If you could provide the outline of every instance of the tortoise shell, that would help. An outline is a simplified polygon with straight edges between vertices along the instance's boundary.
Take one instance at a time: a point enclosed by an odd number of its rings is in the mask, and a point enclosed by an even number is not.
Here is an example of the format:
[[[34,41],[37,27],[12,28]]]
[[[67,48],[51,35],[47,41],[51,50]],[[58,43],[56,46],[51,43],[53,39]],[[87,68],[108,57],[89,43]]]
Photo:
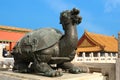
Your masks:
[[[36,51],[44,49],[49,47],[53,45],[58,42],[61,37],[62,37],[62,33],[58,30],[53,28],[40,28],[42,29],[38,29],[28,33],[22,38],[18,41],[15,47],[19,52],[20,53],[27,53]]]

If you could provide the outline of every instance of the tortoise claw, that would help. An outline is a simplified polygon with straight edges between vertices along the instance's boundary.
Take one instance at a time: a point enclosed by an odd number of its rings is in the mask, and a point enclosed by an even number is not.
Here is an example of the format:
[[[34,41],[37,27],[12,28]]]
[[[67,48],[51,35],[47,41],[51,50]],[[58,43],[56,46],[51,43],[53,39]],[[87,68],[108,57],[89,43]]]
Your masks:
[[[44,73],[44,76],[51,77],[55,77],[62,76],[63,75],[61,71],[51,70],[52,71],[48,71]]]
[[[69,72],[75,74],[81,73],[82,72],[80,68],[78,67],[74,67],[70,69]]]

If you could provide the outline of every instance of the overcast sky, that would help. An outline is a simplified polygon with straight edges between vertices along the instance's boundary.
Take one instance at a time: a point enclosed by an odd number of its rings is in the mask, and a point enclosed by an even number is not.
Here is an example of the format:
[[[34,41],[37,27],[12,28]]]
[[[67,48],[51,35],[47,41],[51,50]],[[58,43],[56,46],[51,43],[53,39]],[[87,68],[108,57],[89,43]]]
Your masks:
[[[102,34],[111,36],[114,35],[117,37],[117,35],[120,30],[120,0],[0,0],[0,25],[10,26],[24,28],[33,29],[31,30],[37,29],[43,27],[53,27],[58,29],[62,31],[63,33],[62,27],[59,23],[59,19],[60,13],[61,12],[68,9],[70,10],[75,7],[79,9],[80,9],[80,14],[82,17],[82,23],[77,27],[79,35],[80,38],[83,33],[85,29],[86,30],[90,32]]]

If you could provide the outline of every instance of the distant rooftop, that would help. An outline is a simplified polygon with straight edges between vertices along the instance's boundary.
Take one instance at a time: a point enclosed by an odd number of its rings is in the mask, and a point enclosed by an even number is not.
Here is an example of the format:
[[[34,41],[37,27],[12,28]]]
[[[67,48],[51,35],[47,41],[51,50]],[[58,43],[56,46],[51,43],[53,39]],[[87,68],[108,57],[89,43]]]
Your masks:
[[[113,52],[118,52],[118,43],[117,39],[113,36],[108,36],[100,34],[93,33],[86,31],[85,31],[83,35],[80,39],[78,43],[78,47],[77,51],[80,52],[85,52],[94,51],[98,51]]]
[[[8,26],[4,26],[0,25],[0,30],[5,30],[18,32],[29,32],[33,30],[22,28],[20,28]]]

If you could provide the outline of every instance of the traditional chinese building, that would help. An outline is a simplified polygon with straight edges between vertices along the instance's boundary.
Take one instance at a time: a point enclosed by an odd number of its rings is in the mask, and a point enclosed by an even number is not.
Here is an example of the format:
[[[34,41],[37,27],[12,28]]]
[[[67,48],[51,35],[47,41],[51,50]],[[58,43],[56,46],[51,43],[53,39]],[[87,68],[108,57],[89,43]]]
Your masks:
[[[14,46],[18,40],[26,34],[26,33],[32,31],[28,29],[19,28],[15,27],[4,26],[0,26],[0,52],[2,52],[3,48],[5,48],[9,51],[11,51]]]
[[[76,60],[76,61],[85,62],[115,62],[116,59],[118,55],[118,43],[117,39],[113,36],[109,36],[98,34],[92,33],[87,31],[86,30],[80,39],[78,43],[78,47],[76,53],[77,51]]]

